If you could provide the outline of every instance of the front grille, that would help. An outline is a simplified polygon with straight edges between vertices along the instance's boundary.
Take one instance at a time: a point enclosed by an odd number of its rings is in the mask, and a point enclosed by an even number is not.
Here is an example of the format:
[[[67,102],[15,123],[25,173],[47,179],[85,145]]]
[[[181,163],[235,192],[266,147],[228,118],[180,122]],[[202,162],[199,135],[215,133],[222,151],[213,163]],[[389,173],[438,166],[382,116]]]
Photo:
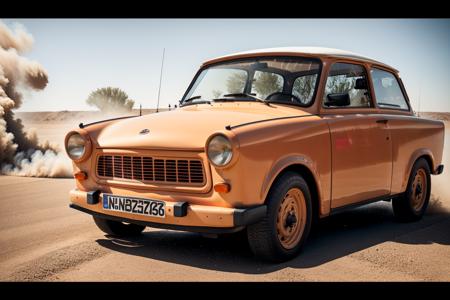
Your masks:
[[[97,162],[97,175],[100,177],[114,179],[126,179],[144,182],[156,182],[172,184],[177,183],[189,185],[189,184],[200,185],[205,183],[205,179],[202,161],[197,159],[174,159],[158,158],[145,156],[109,155],[99,155]]]

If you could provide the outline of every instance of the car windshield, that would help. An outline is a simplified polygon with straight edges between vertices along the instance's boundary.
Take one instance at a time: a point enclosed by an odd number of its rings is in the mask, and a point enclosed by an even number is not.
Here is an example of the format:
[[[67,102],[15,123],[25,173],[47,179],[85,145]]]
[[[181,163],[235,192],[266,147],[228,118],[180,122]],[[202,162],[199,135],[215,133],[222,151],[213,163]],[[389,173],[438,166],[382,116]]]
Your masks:
[[[212,65],[204,69],[198,74],[190,88],[182,100],[182,104],[209,103],[213,101],[254,101],[273,102],[309,106],[313,102],[321,65],[317,59],[297,57],[275,57],[271,58],[256,58],[239,60]]]

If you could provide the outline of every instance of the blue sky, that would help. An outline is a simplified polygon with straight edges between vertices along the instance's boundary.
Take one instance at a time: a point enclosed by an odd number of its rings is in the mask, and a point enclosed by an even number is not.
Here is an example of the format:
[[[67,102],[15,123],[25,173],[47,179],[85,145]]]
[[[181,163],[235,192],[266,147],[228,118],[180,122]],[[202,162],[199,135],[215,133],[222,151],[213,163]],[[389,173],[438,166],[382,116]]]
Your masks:
[[[114,86],[122,89],[139,104],[146,108],[155,107],[157,99],[162,50],[166,48],[160,106],[165,108],[169,104],[176,104],[182,96],[195,73],[203,61],[214,57],[245,50],[271,47],[294,46],[318,46],[343,49],[362,54],[384,62],[398,69],[405,85],[413,106],[416,111],[420,94],[420,111],[450,111],[450,19],[399,19],[208,19],[52,19],[2,19],[9,26],[16,22],[23,24],[35,40],[34,48],[24,56],[39,61],[49,73],[49,84],[44,91],[27,93],[21,111],[92,110],[84,103],[91,91],[103,86]]]

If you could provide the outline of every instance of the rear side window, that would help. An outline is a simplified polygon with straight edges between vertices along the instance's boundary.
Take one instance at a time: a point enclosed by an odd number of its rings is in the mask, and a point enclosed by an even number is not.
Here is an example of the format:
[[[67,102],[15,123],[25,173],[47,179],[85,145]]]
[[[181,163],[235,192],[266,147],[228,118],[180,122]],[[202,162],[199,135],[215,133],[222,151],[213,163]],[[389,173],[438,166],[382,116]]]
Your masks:
[[[397,79],[392,73],[378,69],[374,68],[371,71],[371,75],[373,83],[377,105],[381,108],[394,108],[408,110],[409,108],[401,89]]]
[[[345,108],[358,107],[371,107],[371,102],[367,82],[367,75],[363,66],[361,65],[345,63],[335,63],[330,69],[325,88],[323,103],[325,107],[341,107]]]

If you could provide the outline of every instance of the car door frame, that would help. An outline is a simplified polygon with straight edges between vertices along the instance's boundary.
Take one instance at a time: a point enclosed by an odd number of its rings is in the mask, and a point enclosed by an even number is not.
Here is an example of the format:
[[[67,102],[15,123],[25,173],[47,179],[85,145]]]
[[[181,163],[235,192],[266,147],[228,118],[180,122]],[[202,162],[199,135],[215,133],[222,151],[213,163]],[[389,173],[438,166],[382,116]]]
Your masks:
[[[427,156],[432,157],[432,154],[421,147],[416,153],[409,153],[415,148],[408,145],[411,141],[421,136],[420,134],[408,132],[413,130],[409,129],[406,130],[402,129],[401,133],[396,131],[396,123],[399,122],[401,128],[405,126],[404,124],[409,123],[409,126],[413,125],[414,130],[421,131],[426,127],[426,122],[422,121],[418,122],[417,116],[415,114],[407,92],[403,82],[397,71],[375,64],[370,64],[370,69],[375,68],[379,70],[384,71],[392,75],[396,79],[409,110],[392,107],[379,107],[376,98],[376,94],[374,99],[379,111],[380,116],[389,120],[393,145],[393,155],[391,189],[391,198],[401,195],[405,190],[414,161],[420,156]],[[373,81],[371,77],[370,83],[373,87]]]
[[[323,118],[330,116],[336,115],[336,110],[338,110],[340,115],[354,114],[369,115],[378,115],[386,112],[379,108],[376,102],[375,93],[370,72],[371,68],[374,67],[379,68],[378,64],[373,64],[366,61],[342,58],[330,58],[323,64],[322,83],[320,87],[320,91],[317,96],[316,103],[318,106],[318,114]],[[369,100],[371,104],[371,107],[354,107],[340,108],[342,107],[330,108],[323,106],[323,98],[330,69],[335,63],[344,63],[362,66],[366,74],[367,80],[368,90],[370,94]],[[331,213],[347,207],[351,207],[370,202],[389,198],[390,192],[385,195],[365,199],[340,206],[333,207],[333,184],[331,181],[330,188],[331,188],[330,195],[331,195],[330,208]],[[392,185],[392,151],[391,153],[391,167],[389,192]],[[332,160],[332,155],[333,147],[330,150],[331,162]],[[333,172],[333,161],[330,167],[332,174]],[[330,142],[332,138],[330,128]],[[382,68],[383,70],[387,70],[386,68]],[[392,147],[392,139],[391,141],[391,149]],[[390,134],[389,135],[389,139],[391,139]],[[389,71],[393,74],[392,70]]]

